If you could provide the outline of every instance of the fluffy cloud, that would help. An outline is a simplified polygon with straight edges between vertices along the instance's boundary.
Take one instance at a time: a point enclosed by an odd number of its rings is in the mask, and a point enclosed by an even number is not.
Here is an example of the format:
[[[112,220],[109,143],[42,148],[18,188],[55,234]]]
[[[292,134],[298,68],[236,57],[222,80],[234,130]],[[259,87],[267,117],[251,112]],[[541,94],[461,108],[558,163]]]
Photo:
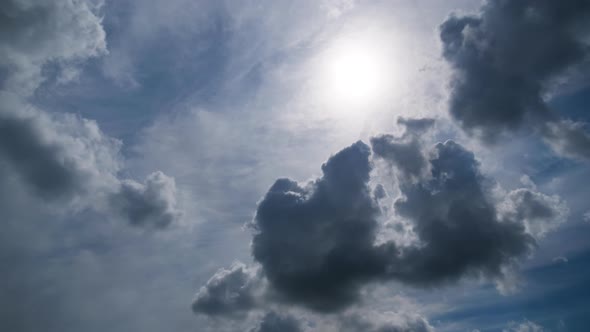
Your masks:
[[[200,290],[196,295],[192,305],[192,310],[196,313],[200,313],[210,315],[232,315],[248,311],[256,307],[258,299],[262,281],[259,277],[256,269],[250,268],[241,263],[235,263],[228,269],[223,268],[216,272]]]
[[[101,5],[99,1],[72,0],[47,1],[9,0],[4,2],[0,11],[0,68],[7,74],[2,83],[3,89],[22,95],[27,95],[33,92],[44,79],[42,72],[43,66],[50,62],[61,66],[66,77],[73,72],[72,64],[93,56],[106,53],[105,33],[101,23],[101,19],[96,13]]]
[[[375,154],[394,164],[403,176],[418,178],[428,171],[428,163],[424,154],[420,146],[420,136],[431,127],[434,125],[434,120],[426,118],[422,119],[409,119],[399,118],[397,122],[407,128],[401,137],[397,137],[388,134],[375,137],[371,139],[372,150]]]
[[[50,114],[42,112],[9,93],[0,93],[0,159],[3,163],[5,171],[18,175],[22,182],[42,197],[52,200],[65,197],[70,198],[95,192],[102,192],[117,183],[115,175],[120,168],[119,151],[121,143],[117,140],[105,136],[100,130],[95,122],[68,114]]]
[[[401,195],[394,202],[395,214],[411,224],[417,240],[409,245],[390,240],[377,243],[376,238],[381,226],[377,220],[380,211],[368,185],[372,168],[370,148],[362,142],[358,142],[332,156],[322,167],[323,176],[304,185],[285,178],[277,180],[259,204],[252,226],[254,230],[252,252],[255,260],[259,263],[272,291],[284,302],[300,304],[319,311],[337,311],[356,301],[362,286],[371,281],[395,280],[419,287],[438,286],[468,276],[510,281],[510,270],[536,247],[536,240],[565,219],[568,210],[558,197],[551,197],[526,189],[512,190],[501,203],[494,196],[494,183],[479,171],[480,166],[473,153],[452,140],[426,149],[417,138],[408,139],[409,132],[397,138],[377,139],[380,151],[389,151],[376,155],[392,161],[391,165],[399,170],[397,180]],[[401,155],[423,156],[426,172],[407,177]]]
[[[117,177],[122,165],[120,152],[121,142],[105,135],[99,128],[96,122],[68,114],[51,114],[40,111],[10,93],[0,92],[0,177],[17,177],[20,183],[29,189],[32,194],[50,202],[59,203],[66,211],[69,207],[75,210],[89,207],[108,214],[119,216],[129,221],[132,225],[162,228],[176,220],[182,215],[176,206],[176,191],[174,180],[160,172],[156,172],[148,177],[145,184],[126,179],[122,180]]]
[[[528,234],[522,222],[518,220],[500,220],[485,180],[479,169],[479,165],[472,153],[453,141],[436,144],[431,153],[431,175],[416,183],[405,181],[399,178],[402,195],[394,204],[397,214],[411,221],[422,245],[405,248],[402,260],[392,268],[391,274],[408,283],[419,285],[432,285],[455,280],[467,275],[502,276],[502,266],[510,263],[514,259],[527,254],[533,247],[535,242],[532,236]]]
[[[10,0],[0,8],[0,70],[4,74],[0,96],[0,176],[9,178],[15,177],[36,196],[51,202],[58,202],[63,211],[73,206],[77,209],[89,207],[102,212],[129,220],[132,225],[162,227],[178,219],[180,214],[176,207],[176,192],[174,180],[157,171],[147,178],[145,185],[131,180],[120,180],[117,173],[122,169],[122,159],[120,155],[121,142],[104,134],[95,122],[71,114],[47,113],[36,108],[25,99],[38,88],[44,78],[42,73],[46,65],[57,65],[67,76],[76,71],[74,65],[86,59],[106,52],[105,33],[97,13],[101,4],[93,1],[74,1],[64,0],[39,3],[25,0]],[[66,76],[57,76],[58,81]]]
[[[127,218],[131,224],[139,226],[145,226],[155,228],[163,228],[169,225],[179,218],[183,214],[176,208],[176,188],[174,179],[159,171],[149,174],[144,185],[132,180],[125,180],[121,181],[119,191],[111,195],[111,201],[113,205],[119,212],[119,214]]]
[[[587,158],[590,140],[581,125],[559,120],[557,115],[550,110],[543,97],[555,77],[571,67],[581,63],[588,56],[588,46],[584,40],[588,25],[582,23],[590,12],[590,4],[584,0],[563,2],[547,0],[539,1],[511,1],[490,0],[484,4],[479,15],[451,15],[440,27],[440,36],[443,46],[443,55],[454,71],[451,84],[450,113],[469,132],[480,136],[489,141],[495,139],[499,133],[517,130],[526,125],[539,131],[559,153]]]
[[[255,231],[252,243],[253,256],[261,265],[272,286],[289,301],[302,303],[318,310],[335,310],[356,300],[359,286],[362,282],[384,273],[388,258],[395,255],[394,249],[387,246],[378,249],[374,245],[376,232],[378,224],[376,218],[379,211],[368,186],[369,176],[371,169],[370,148],[362,142],[358,142],[334,155],[322,167],[323,177],[304,185],[288,179],[278,179],[259,204],[253,224]]]

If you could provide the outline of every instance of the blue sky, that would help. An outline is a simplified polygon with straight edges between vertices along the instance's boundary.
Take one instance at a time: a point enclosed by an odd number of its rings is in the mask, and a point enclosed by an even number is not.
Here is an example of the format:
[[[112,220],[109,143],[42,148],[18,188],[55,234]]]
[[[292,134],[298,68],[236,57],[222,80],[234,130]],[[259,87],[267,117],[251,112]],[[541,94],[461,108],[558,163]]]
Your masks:
[[[61,0],[48,3],[10,0],[0,10],[0,129],[0,263],[0,330],[19,331],[481,331],[587,331],[590,276],[590,213],[588,184],[590,149],[589,109],[589,1],[471,1],[325,0],[317,1]]]

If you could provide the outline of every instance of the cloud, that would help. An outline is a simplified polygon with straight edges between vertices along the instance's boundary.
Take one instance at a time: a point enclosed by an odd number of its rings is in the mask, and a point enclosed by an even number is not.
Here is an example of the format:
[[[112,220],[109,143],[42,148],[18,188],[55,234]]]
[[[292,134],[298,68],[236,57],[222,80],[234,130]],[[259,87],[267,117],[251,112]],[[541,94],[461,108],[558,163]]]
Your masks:
[[[485,2],[478,15],[451,15],[440,27],[440,37],[443,47],[443,55],[454,71],[450,86],[450,113],[469,133],[477,135],[489,142],[495,140],[501,133],[519,130],[525,127],[534,128],[560,153],[587,158],[590,140],[580,124],[560,120],[558,115],[550,110],[543,97],[553,80],[568,69],[583,62],[589,54],[584,35],[588,33],[588,25],[583,23],[590,12],[590,4],[585,1],[556,2],[551,0],[510,2],[495,0]]]
[[[70,114],[57,114],[42,112],[10,93],[0,91],[0,175],[8,177],[16,176],[20,181],[32,194],[72,212],[89,207],[106,214],[120,216],[137,226],[152,226],[156,228],[162,228],[179,219],[181,214],[176,205],[176,190],[174,180],[160,172],[151,173],[144,185],[129,179],[119,179],[118,174],[122,166],[122,159],[120,155],[121,142],[105,135],[94,121]]]
[[[121,179],[117,176],[123,165],[123,160],[120,154],[121,142],[104,134],[96,122],[71,114],[45,112],[35,107],[26,99],[38,88],[45,78],[43,74],[46,65],[57,65],[61,71],[55,78],[60,81],[78,71],[75,66],[88,58],[106,53],[105,33],[97,13],[101,6],[101,1],[54,1],[46,3],[37,3],[21,0],[10,0],[0,10],[0,70],[4,74],[0,96],[0,176],[18,177],[21,183],[34,195],[53,203],[64,211],[74,212],[86,208],[91,208],[109,215],[121,216],[134,225],[163,227],[178,219],[180,214],[176,207],[174,180],[161,173],[155,173],[147,178],[146,185],[127,179]]]
[[[176,198],[176,188],[174,179],[159,171],[149,174],[144,185],[133,180],[125,180],[121,181],[119,191],[111,195],[111,202],[119,214],[127,218],[132,225],[143,226],[155,228],[164,228],[168,226],[178,219],[183,214],[177,209]]]
[[[585,129],[585,125],[586,124],[569,120],[563,120],[561,121],[551,122],[546,125],[543,130],[544,138],[547,142],[554,150],[562,155],[572,158],[590,159],[590,134]]]
[[[390,162],[405,176],[413,178],[418,178],[428,171],[428,163],[424,154],[420,146],[420,136],[434,125],[434,120],[429,118],[415,119],[410,119],[398,118],[398,124],[404,125],[405,131],[401,137],[397,137],[387,134],[371,138],[372,151],[378,156]]]
[[[453,141],[448,141],[434,146],[431,152],[432,157],[430,161],[431,175],[416,183],[397,177],[400,182],[401,196],[394,204],[397,215],[411,221],[418,238],[422,245],[406,248],[400,262],[392,267],[390,273],[397,278],[411,284],[428,286],[456,280],[467,275],[478,275],[492,277],[502,277],[502,267],[516,259],[529,253],[535,245],[535,240],[526,230],[521,220],[500,220],[486,180],[479,170],[479,164],[472,153]]]
[[[369,147],[360,141],[334,155],[322,166],[323,177],[304,185],[288,179],[277,179],[259,204],[253,224],[254,232],[252,244],[253,256],[261,265],[270,283],[286,300],[304,304],[318,310],[336,310],[356,300],[358,288],[362,282],[385,272],[386,260],[390,256],[385,254],[390,248],[376,249],[374,244],[377,227],[378,207],[372,197],[368,184],[371,168]]]
[[[394,203],[395,213],[411,225],[418,240],[408,245],[394,240],[375,241],[382,228],[378,221],[380,209],[368,185],[371,176],[372,164],[369,147],[360,141],[333,155],[322,167],[323,176],[304,185],[285,178],[277,180],[260,202],[253,223],[252,254],[280,301],[303,305],[318,311],[339,311],[358,300],[362,286],[373,281],[395,280],[418,287],[440,286],[470,276],[497,280],[501,290],[509,289],[517,279],[513,274],[516,265],[533,251],[539,238],[565,220],[568,210],[558,197],[552,197],[527,189],[518,189],[509,193],[501,203],[493,194],[495,183],[480,172],[480,165],[473,154],[452,140],[427,149],[417,140],[407,141],[409,133],[397,138],[389,137],[387,141],[379,141],[380,148],[391,152],[386,155],[393,168],[403,168],[401,155],[408,153],[423,156],[426,172],[407,177],[401,169],[397,178],[400,194]],[[386,144],[406,145],[407,149],[400,153]]]
[[[213,316],[222,315],[233,315],[246,312],[256,308],[262,281],[259,277],[258,272],[253,268],[249,268],[241,263],[235,263],[228,269],[223,268],[216,272],[199,291],[196,295],[192,305],[193,312],[205,314]]]
[[[250,332],[298,332],[303,331],[298,320],[293,317],[286,315],[279,314],[273,311],[270,311],[265,315],[259,323],[258,326],[250,330]]]
[[[119,150],[121,145],[120,141],[105,136],[94,121],[88,120],[69,114],[51,114],[40,111],[11,94],[0,91],[0,160],[30,188],[37,194],[49,200],[64,198],[72,199],[77,195],[83,195],[98,191],[103,191],[117,182],[115,175],[120,168]]]
[[[97,14],[101,5],[101,1],[75,1],[63,0],[44,2],[39,2],[23,0],[10,0],[4,1],[0,12],[0,67],[6,74],[2,83],[2,89],[22,95],[30,95],[45,79],[42,70],[44,65],[50,62],[62,66],[66,73],[71,72],[71,66],[89,57],[97,56],[106,53],[106,46],[105,33],[101,23],[101,19]]]
[[[528,232],[536,238],[540,238],[548,232],[566,221],[569,211],[565,203],[556,196],[549,196],[527,189],[522,188],[511,191],[507,194],[506,198],[501,207],[503,217],[510,220],[518,220],[523,222]]]

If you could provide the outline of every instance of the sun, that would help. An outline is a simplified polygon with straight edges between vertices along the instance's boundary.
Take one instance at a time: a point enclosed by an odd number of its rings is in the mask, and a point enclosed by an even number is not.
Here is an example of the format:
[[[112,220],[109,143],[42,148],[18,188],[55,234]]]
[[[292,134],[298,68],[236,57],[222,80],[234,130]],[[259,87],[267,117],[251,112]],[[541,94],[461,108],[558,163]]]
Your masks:
[[[342,99],[345,101],[359,102],[368,101],[376,97],[379,91],[383,76],[378,58],[372,50],[364,48],[351,48],[343,50],[334,56],[334,59],[328,64],[327,73],[329,79],[328,88],[335,98]]]
[[[358,38],[339,39],[331,45],[323,55],[321,63],[321,87],[323,98],[328,103],[344,108],[369,106],[383,99],[391,85],[391,64],[388,60],[388,49],[374,40],[365,40]]]

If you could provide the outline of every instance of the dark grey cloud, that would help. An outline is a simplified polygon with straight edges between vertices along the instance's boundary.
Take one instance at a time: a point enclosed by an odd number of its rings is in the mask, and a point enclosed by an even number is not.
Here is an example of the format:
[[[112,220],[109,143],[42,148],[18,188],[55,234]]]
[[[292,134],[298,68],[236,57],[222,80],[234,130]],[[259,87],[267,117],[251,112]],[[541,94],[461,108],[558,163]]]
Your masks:
[[[386,248],[378,249],[374,247],[377,224],[376,218],[379,210],[368,186],[369,176],[371,169],[370,148],[360,141],[334,155],[322,166],[323,177],[304,185],[288,179],[278,179],[259,204],[253,224],[255,232],[252,243],[252,255],[262,266],[264,272],[270,283],[286,300],[304,304],[318,310],[336,310],[357,299],[359,285],[364,281],[384,273],[387,259]]]
[[[121,142],[105,135],[99,128],[96,122],[68,114],[49,114],[36,109],[13,94],[0,92],[0,177],[14,177],[34,195],[60,206],[63,212],[80,208],[92,208],[111,216],[121,217],[129,221],[132,225],[162,228],[179,219],[182,215],[177,206],[175,180],[158,171],[150,175],[143,184],[127,179],[121,180],[118,176],[122,163],[120,155]]]
[[[546,130],[545,126],[559,124],[558,115],[552,112],[544,101],[543,96],[556,76],[587,59],[590,48],[585,39],[590,31],[586,22],[590,15],[590,3],[585,0],[559,1],[545,0],[511,1],[492,0],[485,2],[478,15],[451,15],[440,27],[440,36],[443,46],[443,55],[454,71],[451,83],[450,108],[451,115],[469,132],[491,142],[504,132],[518,130],[524,127],[535,128],[550,141],[557,137],[563,146],[583,144],[581,156],[587,157],[588,143],[587,134],[579,127],[563,132],[558,127],[559,134],[554,132],[556,128]],[[568,152],[578,155],[578,149],[572,149]],[[575,139],[573,143],[562,143],[570,139]]]
[[[80,182],[79,174],[68,170],[67,160],[64,162],[59,146],[54,144],[44,142],[33,119],[15,117],[0,111],[0,159],[3,163],[10,164],[11,168],[22,177],[27,179],[33,189],[43,196],[50,197],[58,197],[72,192],[78,189],[76,184]]]
[[[405,176],[415,178],[419,177],[424,174],[427,170],[428,165],[427,158],[421,148],[420,137],[423,134],[434,125],[434,120],[429,118],[417,119],[410,119],[398,118],[398,124],[403,125],[405,130],[401,137],[397,137],[389,134],[382,135],[371,138],[371,144],[373,152],[380,157],[394,164],[399,171]]]
[[[298,332],[303,331],[300,326],[299,321],[295,318],[289,315],[279,314],[273,311],[266,313],[265,315],[255,328],[251,329],[250,332]]]
[[[337,311],[358,300],[360,288],[368,282],[394,280],[419,287],[428,287],[446,284],[468,276],[483,277],[499,281],[510,278],[507,267],[512,267],[534,250],[537,238],[564,220],[567,210],[559,198],[547,196],[528,189],[521,189],[508,193],[502,203],[493,195],[494,183],[480,172],[480,166],[473,153],[453,141],[437,144],[428,150],[417,141],[407,141],[408,134],[398,138],[392,137],[378,143],[388,154],[375,154],[396,161],[390,164],[396,168],[404,168],[402,156],[408,153],[423,156],[426,172],[407,177],[405,168],[398,173],[398,183],[401,195],[394,202],[395,214],[411,224],[418,242],[408,245],[401,245],[392,240],[376,243],[376,236],[380,230],[377,203],[368,186],[372,166],[369,147],[360,141],[334,155],[322,166],[323,176],[307,184],[301,184],[288,179],[278,179],[259,204],[253,223],[252,253],[268,280],[270,288],[282,301],[299,304],[321,311]],[[389,148],[388,144],[405,147],[400,152]]]
[[[411,284],[429,286],[456,280],[467,275],[479,275],[497,277],[502,276],[502,267],[529,253],[535,245],[535,239],[526,232],[524,224],[519,220],[500,220],[486,180],[480,172],[478,163],[472,153],[453,141],[436,144],[433,150],[433,158],[429,161],[431,165],[431,176],[423,179],[419,182],[409,182],[399,178],[402,197],[394,203],[396,212],[402,217],[411,221],[422,246],[405,248],[402,260],[389,272],[396,278]]]
[[[196,295],[192,305],[193,312],[214,316],[219,315],[234,315],[246,312],[257,307],[257,303],[262,284],[261,280],[256,269],[250,268],[241,263],[235,263],[228,269],[223,268],[216,272],[199,291]]]
[[[174,179],[159,171],[149,175],[146,179],[145,185],[132,180],[123,180],[118,191],[111,195],[110,199],[113,207],[133,225],[155,228],[165,228],[181,217],[182,213],[176,208],[176,188]]]
[[[64,198],[70,199],[77,195],[83,195],[105,190],[117,182],[115,174],[120,169],[119,154],[120,142],[104,135],[94,121],[89,121],[73,115],[59,114],[45,114],[12,94],[0,92],[0,159],[5,169],[18,176],[32,191],[49,200]]]

